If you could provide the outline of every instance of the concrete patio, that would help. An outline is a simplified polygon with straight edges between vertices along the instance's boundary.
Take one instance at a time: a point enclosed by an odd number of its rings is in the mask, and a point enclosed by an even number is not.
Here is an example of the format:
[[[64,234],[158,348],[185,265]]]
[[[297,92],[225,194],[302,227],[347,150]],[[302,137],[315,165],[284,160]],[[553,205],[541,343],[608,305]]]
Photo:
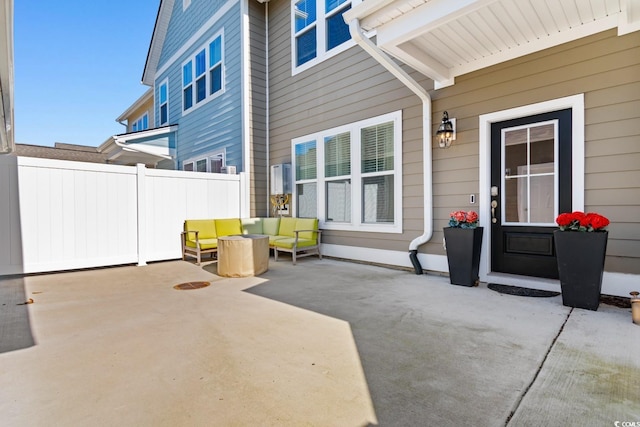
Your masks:
[[[598,312],[563,307],[560,297],[534,298],[502,295],[485,287],[467,288],[449,285],[448,278],[325,259],[305,258],[293,267],[290,261],[271,262],[269,271],[257,278],[227,279],[215,275],[215,263],[199,266],[185,261],[0,279],[0,424],[4,426],[397,426],[528,426],[551,425],[614,426],[615,421],[640,423],[640,327],[631,322],[630,310],[601,303]],[[198,290],[175,290],[174,284],[208,280],[212,285]]]

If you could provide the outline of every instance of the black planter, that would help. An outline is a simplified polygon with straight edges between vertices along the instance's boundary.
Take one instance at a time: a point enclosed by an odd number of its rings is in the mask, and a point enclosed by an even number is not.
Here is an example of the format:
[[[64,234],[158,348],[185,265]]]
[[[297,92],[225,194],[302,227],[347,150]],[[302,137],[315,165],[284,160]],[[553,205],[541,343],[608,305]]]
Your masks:
[[[479,267],[482,239],[483,231],[483,227],[469,229],[446,227],[444,232],[449,270],[451,284],[466,286],[475,286],[478,284],[479,272]]]
[[[555,230],[554,237],[559,275],[561,286],[563,305],[592,310],[597,310],[599,305],[607,242],[608,232],[584,232]]]

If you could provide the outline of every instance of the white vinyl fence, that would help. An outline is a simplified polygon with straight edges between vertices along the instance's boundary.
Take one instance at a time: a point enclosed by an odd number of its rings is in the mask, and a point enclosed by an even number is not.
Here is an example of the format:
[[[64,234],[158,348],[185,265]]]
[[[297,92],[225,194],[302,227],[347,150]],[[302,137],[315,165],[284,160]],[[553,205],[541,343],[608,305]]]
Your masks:
[[[150,261],[181,258],[180,237],[184,220],[188,218],[248,217],[248,187],[244,174],[230,175],[148,169],[143,166],[122,166],[11,156],[0,156],[0,275],[44,272],[134,263],[143,265]]]

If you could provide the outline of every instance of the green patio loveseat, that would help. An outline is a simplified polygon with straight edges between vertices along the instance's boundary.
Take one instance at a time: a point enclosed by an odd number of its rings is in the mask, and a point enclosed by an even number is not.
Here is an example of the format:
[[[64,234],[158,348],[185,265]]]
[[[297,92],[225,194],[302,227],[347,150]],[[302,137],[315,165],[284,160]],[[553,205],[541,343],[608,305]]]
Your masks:
[[[321,232],[318,228],[318,218],[301,218],[284,217],[280,218],[244,218],[206,219],[184,220],[184,230],[181,234],[182,258],[188,256],[195,257],[199,266],[203,254],[213,254],[217,252],[218,242],[218,237],[243,234],[260,234],[269,236],[269,245],[274,251],[274,260],[278,261],[278,252],[287,252],[292,254],[292,261],[295,266],[297,258],[312,255],[317,255],[322,258],[320,249],[321,243]]]

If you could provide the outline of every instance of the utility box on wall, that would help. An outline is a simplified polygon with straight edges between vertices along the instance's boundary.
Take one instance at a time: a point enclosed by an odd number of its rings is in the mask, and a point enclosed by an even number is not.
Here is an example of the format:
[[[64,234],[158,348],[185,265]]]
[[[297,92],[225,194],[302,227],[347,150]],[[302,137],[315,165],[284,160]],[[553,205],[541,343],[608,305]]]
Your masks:
[[[221,167],[221,173],[226,174],[236,174],[236,166],[225,166]]]
[[[291,164],[277,164],[275,165],[271,165],[271,174],[270,189],[272,195],[281,194],[287,194],[291,193]]]

